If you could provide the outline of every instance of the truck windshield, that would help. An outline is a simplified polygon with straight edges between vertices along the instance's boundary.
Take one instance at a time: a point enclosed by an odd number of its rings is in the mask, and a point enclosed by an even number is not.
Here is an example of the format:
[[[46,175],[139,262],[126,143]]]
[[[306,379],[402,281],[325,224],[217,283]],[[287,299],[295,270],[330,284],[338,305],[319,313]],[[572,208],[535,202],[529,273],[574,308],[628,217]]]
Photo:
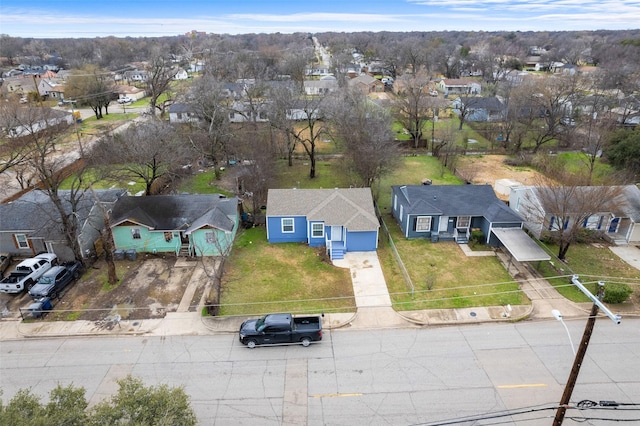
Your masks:
[[[256,321],[256,331],[261,331],[264,327],[265,318],[261,318]]]
[[[39,281],[40,284],[51,284],[53,281],[54,280],[50,277],[41,277]]]

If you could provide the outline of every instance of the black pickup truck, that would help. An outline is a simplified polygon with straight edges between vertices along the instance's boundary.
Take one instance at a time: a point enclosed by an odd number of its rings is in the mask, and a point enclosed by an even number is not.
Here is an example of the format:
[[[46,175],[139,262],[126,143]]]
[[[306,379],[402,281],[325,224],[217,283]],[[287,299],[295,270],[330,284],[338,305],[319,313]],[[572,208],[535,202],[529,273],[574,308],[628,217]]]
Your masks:
[[[239,333],[239,339],[241,343],[246,345],[250,348],[254,348],[256,345],[269,344],[301,343],[305,347],[316,341],[322,340],[322,325],[320,316],[293,317],[290,313],[281,313],[279,314],[270,314],[258,319],[248,320],[242,323]]]

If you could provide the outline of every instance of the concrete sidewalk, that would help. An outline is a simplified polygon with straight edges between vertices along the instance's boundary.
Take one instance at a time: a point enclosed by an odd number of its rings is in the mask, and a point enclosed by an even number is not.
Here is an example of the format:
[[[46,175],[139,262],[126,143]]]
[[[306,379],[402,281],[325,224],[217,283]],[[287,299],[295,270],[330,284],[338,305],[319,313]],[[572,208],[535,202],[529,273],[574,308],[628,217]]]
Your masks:
[[[552,310],[558,309],[566,318],[587,316],[592,303],[577,304],[565,299],[545,280],[541,278],[531,266],[517,262],[500,252],[473,252],[460,247],[466,255],[497,255],[531,301],[531,305],[513,306],[501,306],[396,312],[393,308],[379,260],[376,252],[365,252],[347,253],[344,259],[335,262],[336,266],[350,268],[357,308],[356,313],[327,313],[323,319],[323,328],[332,329],[351,327],[362,329],[433,326],[519,320],[528,318],[539,319],[553,318]],[[201,317],[204,300],[200,300],[195,311],[187,311],[197,286],[201,285],[203,271],[196,269],[191,276],[190,282],[177,312],[167,313],[163,319],[131,320],[122,320],[118,323],[82,321],[26,322],[16,319],[3,319],[0,323],[0,340],[34,337],[116,335],[140,335],[159,336],[182,335],[208,335],[214,333],[237,333],[241,323],[249,316],[219,317]],[[632,262],[636,254],[640,257],[640,251],[628,250],[627,256]],[[631,313],[622,311],[622,315]]]

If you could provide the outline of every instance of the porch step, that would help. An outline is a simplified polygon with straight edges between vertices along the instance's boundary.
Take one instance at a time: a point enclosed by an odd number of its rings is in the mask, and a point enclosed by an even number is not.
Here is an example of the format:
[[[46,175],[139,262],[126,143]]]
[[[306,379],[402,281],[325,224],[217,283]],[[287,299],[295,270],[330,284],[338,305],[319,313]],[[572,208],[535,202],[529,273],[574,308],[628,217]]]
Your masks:
[[[181,246],[178,255],[180,257],[190,257],[191,255],[190,249],[189,248],[189,244],[181,244]]]
[[[344,255],[346,251],[344,244],[340,243],[336,244],[334,244],[331,250],[330,257],[331,255],[331,260],[335,260],[344,259]]]
[[[331,255],[331,260],[337,260],[344,259],[344,253],[346,253],[342,250],[337,250],[333,249]]]

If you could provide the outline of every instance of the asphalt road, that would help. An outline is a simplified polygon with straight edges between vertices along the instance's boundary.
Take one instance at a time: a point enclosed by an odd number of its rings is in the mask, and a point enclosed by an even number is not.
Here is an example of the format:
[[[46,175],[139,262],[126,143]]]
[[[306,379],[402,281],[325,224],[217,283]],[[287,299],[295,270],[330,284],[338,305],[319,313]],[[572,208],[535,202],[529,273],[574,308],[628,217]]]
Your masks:
[[[510,424],[549,425],[555,413],[554,406],[559,401],[573,361],[573,355],[566,332],[559,322],[550,321],[435,328],[371,330],[328,330],[323,341],[308,348],[300,346],[260,347],[252,350],[240,345],[235,335],[146,337],[27,339],[0,342],[0,385],[5,403],[18,389],[29,387],[45,397],[57,383],[84,386],[92,404],[116,391],[114,380],[130,374],[142,378],[147,385],[163,383],[185,386],[202,425],[410,425],[459,419],[454,424],[471,424],[460,421],[463,416],[494,417],[508,410],[527,413],[478,421],[472,424]],[[622,403],[640,403],[640,319],[624,319],[620,326],[604,318],[598,320],[571,400],[612,400]],[[640,418],[640,406],[635,406],[636,411],[617,409],[568,410],[564,424],[573,424],[571,418],[592,417],[618,419]],[[567,321],[574,342],[580,342],[585,320]]]

